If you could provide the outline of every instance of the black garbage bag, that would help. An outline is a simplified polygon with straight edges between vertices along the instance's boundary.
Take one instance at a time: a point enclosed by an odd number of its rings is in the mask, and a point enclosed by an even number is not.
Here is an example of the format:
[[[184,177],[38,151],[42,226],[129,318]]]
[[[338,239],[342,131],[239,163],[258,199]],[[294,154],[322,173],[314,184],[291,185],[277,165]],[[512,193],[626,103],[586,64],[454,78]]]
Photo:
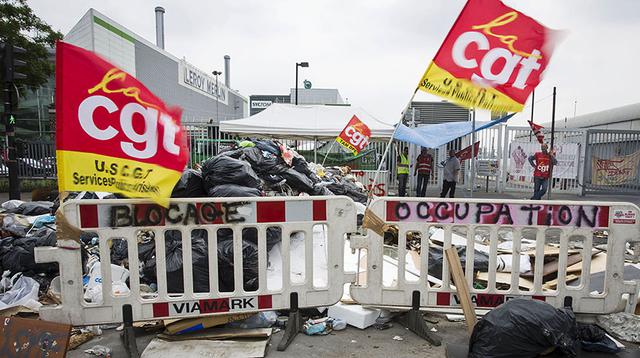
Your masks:
[[[582,350],[588,351],[610,353],[616,353],[622,350],[618,347],[613,340],[606,336],[606,332],[601,328],[593,324],[589,324],[577,323],[577,334]]]
[[[234,274],[233,251],[233,240],[219,240],[217,245],[218,261],[218,275],[220,291],[225,292],[229,292],[234,290]],[[258,288],[258,245],[250,240],[243,240],[242,245],[243,283],[245,291],[256,291]]]
[[[268,140],[261,140],[255,142],[256,147],[261,150],[269,152],[279,157],[281,154],[280,148],[275,142]]]
[[[47,201],[35,201],[31,202],[25,202],[21,204],[16,208],[12,210],[6,210],[11,213],[16,213],[29,216],[34,216],[46,214],[49,214],[53,205],[53,202]]]
[[[428,271],[429,275],[436,277],[440,280],[442,278],[443,256],[444,256],[443,249],[438,246],[430,246],[428,253]],[[480,271],[484,272],[488,271],[489,263],[489,256],[485,253],[474,249],[474,272]],[[464,268],[466,264],[466,246],[457,246],[458,255],[460,258],[461,266]]]
[[[259,188],[261,183],[258,177],[251,167],[249,163],[223,155],[219,155],[206,161],[202,166],[202,170],[205,186],[205,190],[209,191],[214,186],[222,184],[234,184],[254,188]]]
[[[183,257],[182,242],[179,231],[167,231],[165,234],[165,241],[167,289],[169,293],[180,293],[184,292],[183,266]],[[208,266],[206,232],[202,230],[194,230],[192,233],[192,257],[193,287],[195,292],[209,292]],[[156,255],[155,240],[151,240],[147,242],[139,244],[139,258],[142,263],[142,281],[148,284],[157,282],[156,263]]]
[[[305,175],[306,176],[315,183],[318,183],[322,180],[309,168],[308,163],[304,158],[305,157],[299,157],[297,156],[293,158],[292,163],[292,168],[297,171]]]
[[[569,308],[557,309],[543,301],[528,299],[512,299],[491,311],[475,325],[470,339],[469,352],[469,357],[475,358],[508,357],[536,357],[540,354],[554,347],[564,354],[573,357],[577,355],[577,328],[574,314]]]
[[[249,148],[243,148],[244,154],[241,158],[249,162],[253,170],[259,174],[270,174],[275,175],[283,173],[289,169],[281,158],[268,151],[264,151],[256,147],[251,147]]]
[[[55,231],[46,227],[38,229],[33,229],[30,237],[8,237],[0,241],[0,256],[1,260],[0,267],[1,271],[9,270],[13,273],[31,271],[38,273],[45,273],[57,270],[57,264],[53,263],[44,263],[36,264],[35,260],[34,251],[34,247],[56,246],[56,238]]]
[[[358,186],[351,182],[342,178],[340,178],[339,182],[334,182],[331,184],[327,185],[327,189],[331,191],[334,195],[345,195],[349,197],[355,201],[361,203],[366,203],[367,199],[367,194],[361,190]]]
[[[122,239],[115,240],[115,238],[112,242],[110,253],[111,263],[117,265],[122,265],[128,258],[128,244],[126,240]],[[128,262],[127,265],[128,267]]]
[[[259,189],[253,188],[232,184],[222,184],[214,187],[208,190],[208,195],[211,197],[257,197],[261,196],[261,192]]]
[[[310,193],[310,195],[317,196],[329,196],[334,195],[326,186],[318,185],[314,185],[314,188],[312,193]]]
[[[292,188],[298,191],[307,193],[311,194],[314,190],[314,183],[308,178],[303,174],[291,168],[285,172],[281,174],[286,180],[288,185]]]
[[[200,197],[207,197],[206,193],[204,189],[204,185],[202,175],[199,171],[192,169],[186,169],[182,174],[180,180],[176,184],[172,192],[172,197],[177,198]]]
[[[238,148],[236,149],[230,149],[220,152],[219,156],[220,155],[223,155],[231,157],[235,159],[239,159],[243,154],[243,148]]]
[[[281,182],[286,179],[281,175],[266,174],[262,174],[261,173],[260,178],[268,184],[276,184]]]

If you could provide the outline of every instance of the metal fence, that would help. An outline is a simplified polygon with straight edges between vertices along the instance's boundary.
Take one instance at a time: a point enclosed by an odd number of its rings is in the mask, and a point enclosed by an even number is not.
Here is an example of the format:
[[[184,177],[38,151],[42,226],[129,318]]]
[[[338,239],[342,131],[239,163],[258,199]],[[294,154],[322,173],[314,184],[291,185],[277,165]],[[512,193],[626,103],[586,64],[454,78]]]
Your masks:
[[[553,192],[583,195],[591,193],[598,194],[634,193],[640,191],[640,131],[592,129],[556,129],[554,143],[559,152],[559,159],[565,161],[565,167],[571,167],[570,173],[554,173]],[[476,141],[480,143],[476,163],[475,190],[505,192],[533,192],[533,183],[529,167],[526,157],[518,158],[518,147],[527,146],[531,148],[539,145],[529,127],[496,126],[476,133]],[[294,149],[310,162],[320,163],[325,162],[325,166],[349,166],[356,170],[370,171],[377,169],[386,147],[387,141],[372,141],[367,148],[357,156],[345,152],[332,140],[272,138]],[[238,143],[243,137],[221,133],[218,126],[206,123],[183,123],[187,133],[190,156],[188,167],[193,167],[197,164]],[[18,174],[22,178],[56,178],[55,143],[49,140],[17,141]],[[436,164],[446,159],[448,148],[459,150],[471,145],[471,136],[465,136],[447,145],[431,151],[436,165],[434,177],[430,180],[429,187],[442,186],[441,170]],[[388,153],[383,168],[388,174],[386,189],[388,196],[396,193],[397,182],[395,172],[398,150],[406,144],[394,143]],[[464,161],[459,185],[461,189],[471,190],[470,161]],[[2,161],[0,165],[0,177],[8,176],[6,148],[2,147]],[[410,144],[410,162],[414,164],[421,148]],[[408,191],[412,196],[415,192],[415,183],[411,174]],[[546,142],[550,143],[550,129],[542,129]],[[497,167],[493,173],[485,171],[492,166]]]

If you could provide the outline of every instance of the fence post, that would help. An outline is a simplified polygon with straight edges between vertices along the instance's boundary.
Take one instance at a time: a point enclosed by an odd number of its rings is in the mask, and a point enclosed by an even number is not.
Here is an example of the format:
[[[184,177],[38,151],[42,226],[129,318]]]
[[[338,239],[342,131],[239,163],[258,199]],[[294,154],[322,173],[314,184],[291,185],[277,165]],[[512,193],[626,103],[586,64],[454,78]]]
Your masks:
[[[586,193],[586,184],[585,180],[587,172],[588,165],[590,161],[590,156],[586,155],[591,152],[588,147],[589,129],[584,129],[582,133],[581,143],[581,147],[579,155],[581,156],[583,161],[581,167],[580,165],[578,169],[580,170],[578,174],[580,190],[579,195],[584,197]]]

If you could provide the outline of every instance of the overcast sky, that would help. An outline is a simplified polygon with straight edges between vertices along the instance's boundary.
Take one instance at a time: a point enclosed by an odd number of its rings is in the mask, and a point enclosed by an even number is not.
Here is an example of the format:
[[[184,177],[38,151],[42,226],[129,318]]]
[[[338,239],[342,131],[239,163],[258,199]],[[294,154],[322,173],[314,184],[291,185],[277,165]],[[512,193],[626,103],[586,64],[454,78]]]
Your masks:
[[[30,0],[30,4],[38,16],[65,35],[91,6],[141,36],[155,43],[154,6],[165,7],[165,49],[180,58],[184,57],[202,70],[223,70],[223,55],[231,55],[231,87],[248,96],[254,94],[287,94],[295,84],[295,61],[308,61],[311,67],[300,69],[300,80],[309,79],[315,88],[337,88],[350,103],[361,106],[386,122],[396,122],[418,81],[439,47],[465,2],[461,0],[317,0],[254,0],[124,1],[102,0]],[[640,0],[505,0],[505,4],[523,12],[551,28],[569,30],[568,36],[556,50],[542,82],[536,90],[535,122],[550,122],[552,87],[558,86],[557,118],[573,117],[575,100],[578,115],[639,102],[640,60]],[[514,124],[522,124],[529,116],[530,109],[526,108],[524,114],[513,117]],[[418,100],[440,100],[435,96],[419,93]]]

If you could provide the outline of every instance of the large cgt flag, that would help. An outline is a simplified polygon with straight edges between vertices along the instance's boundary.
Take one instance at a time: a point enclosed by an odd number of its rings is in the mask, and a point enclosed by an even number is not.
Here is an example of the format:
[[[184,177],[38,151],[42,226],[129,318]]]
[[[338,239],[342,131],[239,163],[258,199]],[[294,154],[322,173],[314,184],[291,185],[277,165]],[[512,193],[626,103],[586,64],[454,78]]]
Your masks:
[[[521,112],[530,94],[539,83],[542,75],[550,60],[555,42],[552,37],[559,32],[548,29],[529,17],[507,6],[497,0],[469,0],[466,4],[419,83],[418,88],[422,90],[450,100],[462,106],[505,112]]]
[[[166,206],[172,190],[187,162],[189,154],[185,134],[180,124],[181,109],[167,106],[135,78],[90,51],[59,41],[56,48],[56,97],[57,131],[56,145],[59,191],[95,191],[121,193],[129,197],[148,197]]]

